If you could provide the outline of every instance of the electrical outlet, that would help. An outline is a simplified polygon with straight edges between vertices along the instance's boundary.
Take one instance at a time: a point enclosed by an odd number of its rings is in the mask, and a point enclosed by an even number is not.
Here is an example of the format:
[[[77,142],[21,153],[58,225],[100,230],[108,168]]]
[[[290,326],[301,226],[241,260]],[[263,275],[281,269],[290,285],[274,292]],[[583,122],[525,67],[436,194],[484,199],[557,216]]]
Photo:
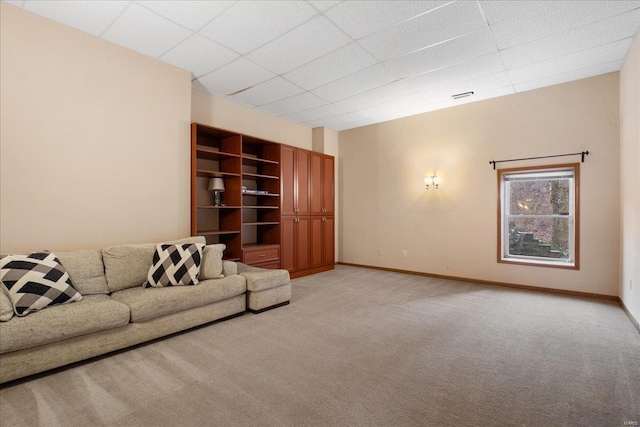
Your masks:
[[[383,248],[378,248],[378,255],[383,255]]]
[[[402,251],[402,256],[405,258],[407,258],[407,251],[405,250]]]

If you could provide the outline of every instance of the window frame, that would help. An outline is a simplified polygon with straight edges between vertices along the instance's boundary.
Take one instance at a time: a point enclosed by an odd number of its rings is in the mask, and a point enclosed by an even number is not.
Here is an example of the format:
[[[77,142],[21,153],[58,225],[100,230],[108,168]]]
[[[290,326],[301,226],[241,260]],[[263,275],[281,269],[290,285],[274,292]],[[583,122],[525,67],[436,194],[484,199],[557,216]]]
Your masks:
[[[567,163],[569,164],[547,165],[502,169],[498,169],[497,180],[498,185],[497,210],[497,262],[505,264],[579,270],[580,248],[580,163]],[[505,205],[506,199],[504,191],[506,182],[503,178],[507,175],[553,172],[560,171],[573,171],[573,206],[573,233],[570,233],[570,240],[569,244],[573,249],[573,262],[563,262],[524,256],[507,256],[508,244],[505,239],[505,224],[506,216]]]

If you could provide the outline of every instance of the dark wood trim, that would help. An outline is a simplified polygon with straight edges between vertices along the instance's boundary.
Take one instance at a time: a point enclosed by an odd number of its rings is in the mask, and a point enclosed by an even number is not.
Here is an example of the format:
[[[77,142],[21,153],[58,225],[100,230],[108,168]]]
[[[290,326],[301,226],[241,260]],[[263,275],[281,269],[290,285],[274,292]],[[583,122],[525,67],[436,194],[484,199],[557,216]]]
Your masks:
[[[547,165],[499,169],[497,171],[497,262],[503,264],[530,266],[571,270],[580,270],[580,163],[566,163],[568,164]],[[521,171],[551,171],[559,169],[573,169],[575,185],[574,192],[574,252],[575,254],[574,265],[551,264],[514,261],[502,258],[502,247],[503,243],[502,238],[502,211],[501,206],[502,202],[501,193],[502,175],[506,173],[511,173]]]
[[[618,301],[624,311],[631,322],[638,332],[639,334],[640,332],[640,323],[635,319],[622,300],[618,296]]]
[[[247,311],[252,313],[257,314],[270,310],[280,307],[285,306],[290,304],[290,301],[286,301],[281,303],[270,306],[259,310],[255,310],[248,308],[247,307]]]
[[[452,276],[406,270],[383,267],[358,264],[352,263],[340,262],[337,264],[365,268],[394,272],[429,277],[450,280],[462,281],[471,283],[505,287],[533,291],[556,294],[566,295],[584,298],[593,298],[614,301],[620,301],[617,296],[583,292],[542,287],[502,282],[493,281]]]

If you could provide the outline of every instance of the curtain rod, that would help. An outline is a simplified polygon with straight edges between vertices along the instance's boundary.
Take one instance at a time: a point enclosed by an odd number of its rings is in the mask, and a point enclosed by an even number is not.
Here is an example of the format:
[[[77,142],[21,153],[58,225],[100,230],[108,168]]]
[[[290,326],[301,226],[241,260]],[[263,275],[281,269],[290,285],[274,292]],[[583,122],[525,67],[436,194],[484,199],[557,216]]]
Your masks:
[[[498,160],[493,160],[488,163],[492,164],[495,171],[496,165],[498,163],[518,161],[549,158],[569,156],[580,155],[582,156],[582,164],[585,160],[585,156],[589,154],[589,151],[581,151],[583,152],[554,155],[523,158],[516,159]]]

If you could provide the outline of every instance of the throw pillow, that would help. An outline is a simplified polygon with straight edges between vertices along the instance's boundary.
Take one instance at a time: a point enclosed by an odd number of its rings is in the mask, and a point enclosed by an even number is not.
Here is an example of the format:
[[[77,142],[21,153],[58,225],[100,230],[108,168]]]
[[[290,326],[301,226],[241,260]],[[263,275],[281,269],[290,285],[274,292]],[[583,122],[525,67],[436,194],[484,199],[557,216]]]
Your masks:
[[[68,274],[57,258],[54,253],[44,252],[38,252],[28,255],[11,255],[0,259],[0,280],[11,301],[16,315],[23,316],[35,311],[54,305],[82,300],[82,295],[74,289]]]
[[[203,253],[203,259],[201,269],[200,280],[223,278],[223,265],[222,261],[223,253],[226,247],[224,244],[214,244],[205,246]]]
[[[202,257],[202,252],[205,245],[200,243],[193,243],[189,244],[157,244],[153,257],[152,265],[148,272],[147,280],[142,287],[155,287],[197,285],[199,281],[198,279]]]

